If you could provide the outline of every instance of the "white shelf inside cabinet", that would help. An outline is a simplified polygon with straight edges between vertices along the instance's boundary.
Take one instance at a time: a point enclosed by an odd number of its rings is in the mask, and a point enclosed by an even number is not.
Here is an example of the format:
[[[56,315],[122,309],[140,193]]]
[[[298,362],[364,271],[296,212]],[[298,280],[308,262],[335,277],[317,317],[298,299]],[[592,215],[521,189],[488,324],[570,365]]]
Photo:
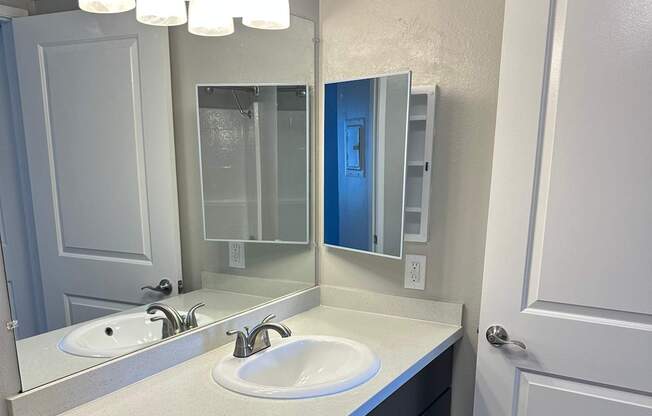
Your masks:
[[[413,88],[411,93],[409,121],[408,126],[407,167],[406,172],[404,239],[409,242],[428,242],[428,221],[433,147],[435,128],[436,87],[431,88]]]

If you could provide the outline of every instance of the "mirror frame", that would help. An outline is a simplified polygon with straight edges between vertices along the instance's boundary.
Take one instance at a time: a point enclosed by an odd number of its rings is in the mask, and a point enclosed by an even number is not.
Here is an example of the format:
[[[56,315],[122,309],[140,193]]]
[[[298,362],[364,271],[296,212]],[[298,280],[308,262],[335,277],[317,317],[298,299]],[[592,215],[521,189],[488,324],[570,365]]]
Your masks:
[[[311,178],[311,149],[310,145],[311,137],[311,109],[310,102],[312,98],[310,91],[310,85],[301,82],[293,83],[202,83],[195,84],[195,107],[197,123],[197,134],[201,198],[202,220],[202,230],[204,241],[217,242],[232,242],[293,245],[309,245],[311,242],[311,231],[310,227],[311,219],[311,194],[310,190]],[[305,153],[306,161],[306,231],[305,240],[297,241],[269,240],[220,239],[208,238],[206,231],[206,221],[204,187],[202,152],[201,133],[199,108],[199,88],[204,87],[256,87],[277,87],[300,86],[305,87],[306,94],[305,98],[306,102],[306,149]]]
[[[321,125],[321,151],[322,175],[321,179],[322,201],[321,207],[322,213],[321,219],[322,223],[321,244],[326,247],[345,251],[365,254],[397,260],[403,260],[405,241],[404,237],[405,231],[405,209],[406,187],[407,163],[408,137],[409,131],[409,116],[412,85],[412,70],[406,70],[397,72],[362,76],[354,78],[349,78],[333,81],[324,81],[321,87]],[[326,91],[326,86],[345,82],[365,80],[392,76],[407,75],[408,79],[408,90],[406,108],[405,135],[405,139],[403,161],[403,166],[401,218],[401,240],[399,254],[395,256],[378,252],[368,251],[325,243],[325,234],[323,231],[325,228],[326,215],[324,203],[325,203],[325,154],[324,150],[326,141],[325,127]]]

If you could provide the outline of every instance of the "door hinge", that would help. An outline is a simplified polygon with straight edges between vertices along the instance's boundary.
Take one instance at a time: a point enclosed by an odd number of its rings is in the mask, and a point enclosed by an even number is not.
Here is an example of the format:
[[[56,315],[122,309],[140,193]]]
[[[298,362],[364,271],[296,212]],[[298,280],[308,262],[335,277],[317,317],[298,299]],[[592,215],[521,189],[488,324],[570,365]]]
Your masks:
[[[429,169],[429,162],[425,162],[425,171],[427,172]]]
[[[375,235],[373,237],[373,242],[374,244],[378,244],[378,237],[379,236]]]
[[[6,327],[8,331],[14,331],[17,327],[18,329],[19,324],[17,320],[14,320],[6,322]]]

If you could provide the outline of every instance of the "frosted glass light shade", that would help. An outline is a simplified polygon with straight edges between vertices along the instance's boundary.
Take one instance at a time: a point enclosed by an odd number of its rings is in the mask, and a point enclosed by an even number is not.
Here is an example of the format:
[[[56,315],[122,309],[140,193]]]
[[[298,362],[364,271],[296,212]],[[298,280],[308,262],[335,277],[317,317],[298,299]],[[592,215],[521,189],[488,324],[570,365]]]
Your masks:
[[[193,34],[203,36],[224,36],[232,34],[234,31],[233,15],[230,6],[231,0],[191,0],[189,8],[188,31]]]
[[[289,0],[251,0],[251,6],[243,13],[243,24],[253,28],[275,30],[287,29],[290,25],[290,19]]]
[[[142,23],[157,26],[174,26],[183,24],[187,22],[187,14],[185,0],[138,0],[136,9],[137,11],[137,20]]]
[[[128,11],[133,9],[137,6],[135,0],[79,0],[79,6],[81,10],[93,13],[119,13]]]

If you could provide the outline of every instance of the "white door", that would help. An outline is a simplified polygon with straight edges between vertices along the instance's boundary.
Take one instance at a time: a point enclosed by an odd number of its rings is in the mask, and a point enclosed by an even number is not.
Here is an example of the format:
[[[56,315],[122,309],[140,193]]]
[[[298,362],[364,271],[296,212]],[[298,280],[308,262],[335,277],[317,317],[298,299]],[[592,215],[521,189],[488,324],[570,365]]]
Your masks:
[[[141,286],[156,284],[163,278],[170,279],[174,287],[181,276],[180,247],[173,139],[168,39],[167,29],[139,24],[133,14],[95,15],[79,11],[21,18],[13,21],[26,144],[48,327],[52,329],[121,310],[156,299],[150,292],[140,290]]]
[[[543,415],[652,416],[652,3],[648,0],[507,0],[506,7],[483,289],[475,401],[476,416]],[[492,346],[485,338],[485,332],[490,325],[502,325],[510,337],[525,344],[525,351],[516,345]]]

